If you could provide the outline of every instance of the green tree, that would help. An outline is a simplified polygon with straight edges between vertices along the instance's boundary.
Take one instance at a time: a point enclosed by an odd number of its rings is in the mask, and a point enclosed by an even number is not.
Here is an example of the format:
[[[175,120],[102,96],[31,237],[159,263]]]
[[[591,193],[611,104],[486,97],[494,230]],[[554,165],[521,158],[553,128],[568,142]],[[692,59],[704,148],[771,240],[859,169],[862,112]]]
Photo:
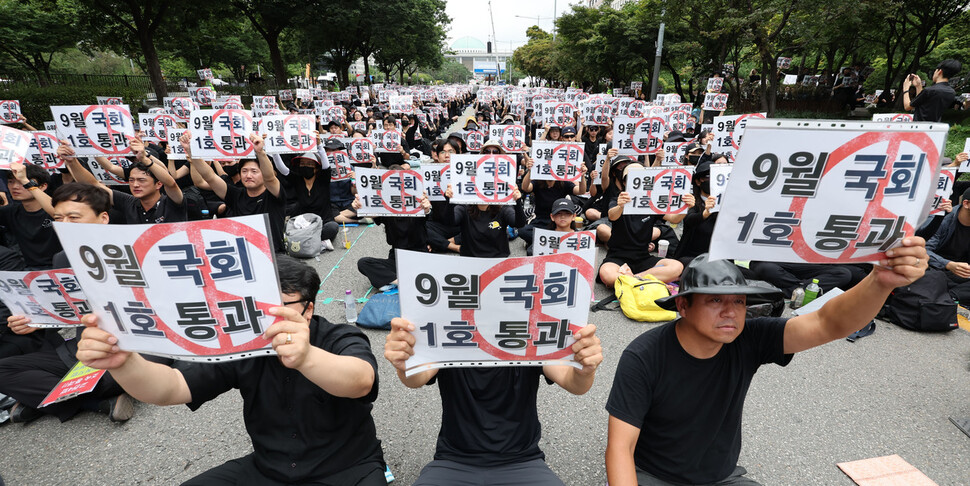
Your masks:
[[[311,7],[318,5],[318,2],[310,2],[291,0],[232,0],[231,5],[240,10],[266,43],[274,75],[279,86],[284,86],[288,77],[280,45],[281,35],[286,30],[295,26],[296,22],[301,19],[318,18],[307,15]],[[325,17],[319,17],[321,22]],[[321,30],[327,29],[321,26]]]
[[[529,40],[525,45],[519,47],[513,52],[512,61],[515,66],[525,74],[543,81],[551,82],[560,78],[556,61],[557,51],[556,44],[551,35],[535,25],[527,29],[526,34]]]
[[[80,39],[73,20],[74,16],[62,5],[39,0],[0,0],[0,39],[6,39],[0,45],[0,51],[8,56],[17,64],[33,73],[41,86],[47,86],[50,80],[50,69],[54,55],[72,46]]]

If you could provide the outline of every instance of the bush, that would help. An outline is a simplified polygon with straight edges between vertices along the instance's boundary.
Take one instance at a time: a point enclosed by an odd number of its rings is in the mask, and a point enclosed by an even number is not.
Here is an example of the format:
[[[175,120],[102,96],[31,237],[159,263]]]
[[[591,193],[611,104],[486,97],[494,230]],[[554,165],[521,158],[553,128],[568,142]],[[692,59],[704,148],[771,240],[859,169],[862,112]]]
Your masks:
[[[53,120],[50,106],[76,105],[89,105],[96,104],[98,96],[120,96],[133,112],[137,112],[145,105],[146,94],[143,90],[136,88],[129,88],[89,86],[68,86],[59,85],[50,87],[22,86],[0,87],[0,99],[20,100],[21,111],[31,125],[39,129],[43,129],[43,122]]]

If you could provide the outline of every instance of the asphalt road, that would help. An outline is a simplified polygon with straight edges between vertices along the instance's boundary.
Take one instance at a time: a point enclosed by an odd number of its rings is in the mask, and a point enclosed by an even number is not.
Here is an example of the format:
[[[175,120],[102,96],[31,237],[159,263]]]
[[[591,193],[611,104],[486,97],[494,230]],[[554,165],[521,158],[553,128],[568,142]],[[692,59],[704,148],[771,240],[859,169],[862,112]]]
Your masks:
[[[756,377],[748,395],[740,463],[749,470],[749,476],[767,485],[852,484],[835,463],[897,453],[941,485],[970,484],[970,439],[947,421],[950,416],[970,417],[970,335],[961,329],[944,335],[914,333],[880,322],[875,334],[853,343],[838,341],[798,355],[788,367],[765,366]],[[113,424],[103,415],[85,412],[64,424],[48,416],[26,425],[10,424],[0,427],[4,452],[0,457],[0,472],[9,485],[81,485],[176,484],[234,457],[249,453],[252,449],[241,419],[242,401],[236,393],[227,393],[193,413],[183,406],[160,407],[138,403],[134,418],[125,424]],[[606,402],[619,354],[632,339],[653,325],[632,322],[617,312],[599,312],[591,316],[603,341],[605,361],[589,394],[575,397],[554,386],[543,386],[539,393],[540,418],[543,425],[542,448],[552,469],[569,485],[605,484]],[[386,459],[401,485],[409,485],[432,456],[440,418],[440,400],[435,386],[412,391],[401,384],[382,357],[384,332],[366,330],[380,363],[380,394],[373,410]],[[360,256],[385,254],[387,248],[381,227],[349,228],[353,248],[322,254],[320,261],[308,260],[326,278],[317,303],[318,313],[335,322],[343,321],[342,295],[347,288],[362,297],[370,287],[355,268]],[[521,240],[512,243],[514,255],[525,254]],[[596,294],[606,296],[605,288],[599,287]]]

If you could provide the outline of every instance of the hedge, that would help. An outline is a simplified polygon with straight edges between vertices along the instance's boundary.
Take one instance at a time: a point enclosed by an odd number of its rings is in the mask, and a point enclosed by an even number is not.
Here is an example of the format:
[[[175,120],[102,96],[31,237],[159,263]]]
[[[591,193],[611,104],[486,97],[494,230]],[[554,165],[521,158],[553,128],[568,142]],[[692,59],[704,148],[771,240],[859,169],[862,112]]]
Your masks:
[[[43,129],[43,121],[53,121],[50,106],[75,105],[89,105],[96,104],[98,96],[120,96],[133,112],[137,112],[145,105],[146,94],[143,90],[134,88],[105,87],[93,86],[65,86],[61,85],[44,87],[26,86],[4,87],[0,84],[0,99],[20,100],[21,111],[31,125],[39,129]]]

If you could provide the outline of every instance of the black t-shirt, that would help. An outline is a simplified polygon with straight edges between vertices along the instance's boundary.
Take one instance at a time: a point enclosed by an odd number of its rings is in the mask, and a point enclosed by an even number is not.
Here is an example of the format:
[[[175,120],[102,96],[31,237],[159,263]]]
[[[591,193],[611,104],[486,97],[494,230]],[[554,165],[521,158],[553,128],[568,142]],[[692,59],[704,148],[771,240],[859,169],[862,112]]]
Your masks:
[[[332,181],[330,187],[330,200],[331,204],[344,208],[349,208],[355,199],[355,195],[352,191],[352,182],[348,179],[337,181]]]
[[[262,193],[255,197],[249,196],[246,189],[228,183],[225,200],[227,208],[226,214],[230,217],[265,213],[269,215],[270,233],[270,241],[274,244],[275,251],[280,252],[284,251],[285,247],[283,243],[283,230],[285,211],[285,203],[286,199],[284,189],[280,188],[279,197],[274,196],[267,188]]]
[[[970,261],[970,226],[966,226],[960,223],[958,219],[953,222],[954,228],[950,238],[940,246],[936,253],[947,260],[962,262],[966,262]]]
[[[700,360],[687,353],[678,342],[675,329],[677,321],[649,330],[633,340],[621,355],[606,408],[610,415],[641,430],[634,452],[634,459],[637,467],[666,481],[693,484],[710,484],[725,478],[735,469],[741,446],[741,422],[744,399],[754,374],[762,364],[775,363],[785,367],[794,356],[784,354],[784,332],[786,320],[778,318],[746,319],[743,331],[734,342],[724,345],[714,357]]]
[[[661,220],[663,216],[655,215],[644,215],[640,214],[632,215],[624,214],[617,220],[612,222],[612,233],[610,238],[608,255],[624,255],[633,258],[642,258],[648,256],[649,248],[653,235],[653,229]],[[611,200],[609,206],[611,208],[617,205],[616,200]]]
[[[121,211],[127,224],[137,224],[182,222],[187,221],[187,211],[183,200],[183,204],[176,204],[165,194],[161,194],[159,199],[153,207],[146,211],[138,198],[124,192],[113,190],[113,206]]]
[[[310,189],[307,189],[305,179],[293,170],[287,178],[295,196],[295,204],[292,208],[291,217],[306,213],[318,214],[325,222],[333,221],[334,217],[331,205],[331,195],[330,191],[331,181],[331,170],[317,170],[316,175]]]
[[[26,266],[30,268],[52,268],[52,259],[55,254],[63,249],[53,228],[53,219],[42,209],[31,212],[27,211],[19,201],[14,201],[7,205],[0,207],[0,224],[6,227],[14,236],[18,244]]]
[[[394,249],[399,249],[423,252],[427,252],[427,241],[426,218],[422,217],[379,217],[374,219],[375,223],[385,226],[384,227],[387,244],[391,247],[390,252],[392,259],[394,254]]]
[[[911,100],[911,105],[914,109],[914,121],[924,121],[939,122],[945,110],[953,105],[956,95],[954,89],[946,82],[934,84],[922,90],[916,98]]]
[[[230,389],[238,388],[244,401],[243,418],[254,447],[256,467],[267,476],[280,482],[297,483],[328,477],[339,478],[339,473],[353,466],[368,463],[383,464],[383,457],[371,412],[378,393],[377,363],[365,334],[351,325],[335,325],[315,315],[310,324],[310,344],[331,353],[359,358],[367,362],[374,370],[374,383],[369,395],[356,399],[335,397],[323,390],[298,371],[284,367],[276,356],[246,359],[215,364],[177,362],[176,367],[183,375],[191,393],[192,402],[186,404],[193,410]]]
[[[456,205],[452,207],[453,223],[461,228],[462,245],[459,252],[461,256],[504,258],[510,255],[509,241],[506,226],[521,228],[525,223],[525,216],[521,202],[511,206],[490,207],[487,211],[479,211],[472,206]],[[471,216],[470,211],[478,214]]]
[[[709,250],[714,228],[717,218],[717,213],[710,214],[708,218],[704,219],[703,214],[705,207],[702,201],[698,197],[698,204],[689,209],[688,213],[683,221],[683,236],[674,254],[676,258],[689,257],[695,257],[708,252]]]
[[[573,194],[575,184],[571,182],[563,182],[554,184],[551,188],[546,181],[534,181],[532,193],[534,197],[535,209],[535,216],[534,223],[540,223],[548,226],[551,222],[550,218],[553,203],[557,200]]]
[[[478,467],[491,467],[542,459],[544,455],[538,446],[542,429],[537,414],[537,392],[542,374],[542,367],[498,367],[494,368],[464,368],[440,369],[429,384],[437,382],[442,402],[442,418],[434,459],[453,461]]]

